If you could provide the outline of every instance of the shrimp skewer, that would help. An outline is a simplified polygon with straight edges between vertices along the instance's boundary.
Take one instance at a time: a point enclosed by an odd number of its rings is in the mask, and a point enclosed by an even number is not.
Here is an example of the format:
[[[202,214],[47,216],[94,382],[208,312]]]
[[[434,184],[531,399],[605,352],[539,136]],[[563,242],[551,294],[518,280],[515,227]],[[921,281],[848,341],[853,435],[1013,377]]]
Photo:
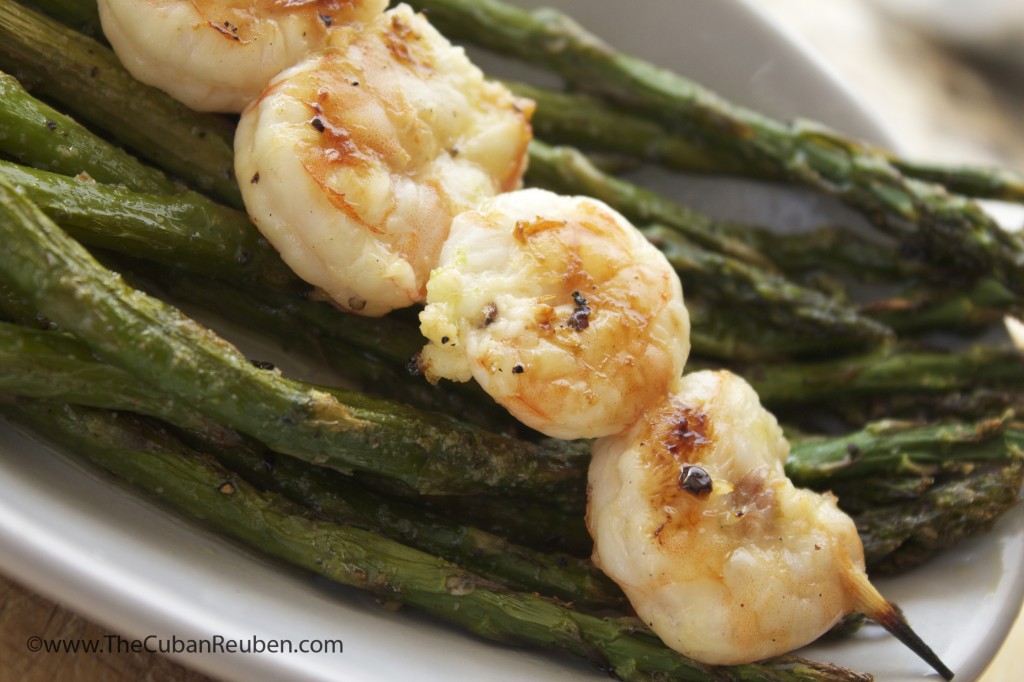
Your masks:
[[[731,373],[704,371],[685,376],[674,395],[623,434],[595,441],[590,475],[587,523],[595,543],[593,561],[624,589],[639,616],[671,647],[706,663],[725,664],[749,662],[781,654],[811,642],[850,612],[859,611],[879,622],[949,680],[952,673],[917,636],[898,612],[871,585],[865,573],[863,548],[852,520],[838,509],[834,496],[795,488],[782,470],[790,448],[773,416],[761,407],[754,391],[746,382]]]
[[[497,194],[519,187],[531,134],[532,102],[516,98],[502,85],[485,80],[479,69],[407,6],[400,5],[363,26],[333,31],[328,48],[278,75],[242,116],[235,136],[236,172],[249,215],[294,271],[342,309],[374,316],[422,301],[430,270],[434,267],[454,216]]]
[[[239,112],[260,93],[272,77],[310,53],[324,48],[332,27],[371,20],[387,8],[387,0],[99,0],[98,6],[104,33],[125,68],[138,80],[163,90],[190,108],[201,111]]]
[[[689,348],[689,323],[679,279],[662,254],[619,214],[597,200],[532,189],[507,193],[457,217],[428,285],[426,306],[420,317],[421,331],[429,342],[420,354],[420,365],[428,379],[474,380],[523,423],[550,436],[568,439],[609,435],[627,429],[648,405],[663,401],[682,372]]]

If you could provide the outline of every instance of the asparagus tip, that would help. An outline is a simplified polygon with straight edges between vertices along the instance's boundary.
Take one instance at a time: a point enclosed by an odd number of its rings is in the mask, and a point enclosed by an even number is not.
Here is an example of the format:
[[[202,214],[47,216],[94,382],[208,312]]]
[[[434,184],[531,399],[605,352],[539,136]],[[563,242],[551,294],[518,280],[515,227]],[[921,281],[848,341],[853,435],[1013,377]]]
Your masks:
[[[856,610],[875,621],[927,663],[947,681],[952,680],[955,674],[944,664],[930,647],[913,630],[903,614],[890,602],[885,599],[869,581],[865,573],[855,570],[850,577],[856,600]]]

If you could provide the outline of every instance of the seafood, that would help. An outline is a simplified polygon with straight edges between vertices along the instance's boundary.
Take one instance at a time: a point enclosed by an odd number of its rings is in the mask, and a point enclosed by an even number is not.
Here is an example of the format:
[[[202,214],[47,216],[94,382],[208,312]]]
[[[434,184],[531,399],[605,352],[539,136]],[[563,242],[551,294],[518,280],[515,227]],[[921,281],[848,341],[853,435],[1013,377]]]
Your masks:
[[[249,215],[294,271],[342,309],[377,316],[423,300],[427,279],[436,262],[454,216],[501,192],[518,188],[525,165],[533,103],[511,95],[504,86],[486,80],[460,49],[450,45],[422,16],[402,4],[359,28],[334,30],[326,49],[278,75],[242,115],[235,137],[236,171]]]
[[[322,49],[332,28],[375,18],[387,7],[387,0],[99,0],[98,6],[105,35],[124,66],[138,80],[163,90],[190,108],[202,111],[239,112],[260,93],[272,77],[310,53]]]
[[[429,340],[420,355],[420,366],[428,379],[475,380],[500,404],[526,425],[550,436],[568,439],[611,435],[627,429],[649,405],[663,401],[680,376],[689,351],[689,323],[679,279],[662,254],[620,215],[598,200],[582,197],[565,197],[535,188],[501,195],[457,217],[427,288],[427,304],[420,316],[422,334]]]
[[[716,664],[744,663],[782,654],[815,640],[849,612],[860,611],[884,625],[948,678],[952,674],[870,584],[865,572],[863,548],[852,519],[838,509],[834,496],[796,488],[786,476],[783,467],[790,448],[774,417],[762,408],[753,389],[742,378],[725,371],[686,374],[675,393],[625,433],[595,441],[589,478],[587,523],[595,543],[593,561],[624,589],[637,613],[666,644],[698,660]]]

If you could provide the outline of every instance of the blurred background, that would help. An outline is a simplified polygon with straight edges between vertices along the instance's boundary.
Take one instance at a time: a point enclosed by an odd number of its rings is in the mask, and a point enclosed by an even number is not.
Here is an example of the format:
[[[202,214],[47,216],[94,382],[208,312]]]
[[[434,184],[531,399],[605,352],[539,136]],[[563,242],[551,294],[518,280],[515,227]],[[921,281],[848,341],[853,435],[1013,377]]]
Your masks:
[[[905,155],[929,160],[1000,165],[1024,171],[1024,2],[1017,0],[861,0],[749,0],[818,55],[860,98],[899,142]],[[24,657],[25,633],[37,633],[49,637],[101,638],[107,631],[0,577],[0,661],[5,661],[0,679],[89,681],[98,679],[202,682],[207,678],[149,653],[110,657]],[[1019,618],[1009,638],[981,682],[1005,682],[1019,678],[1024,666],[1024,620]],[[998,217],[1009,226],[1024,227],[1024,209],[995,207]]]
[[[1024,168],[1024,41],[1024,4],[1017,0],[976,0],[969,3],[956,0],[833,0],[827,4],[810,0],[763,0],[753,3],[817,52],[853,89],[893,133],[910,155],[939,161],[989,163]]]

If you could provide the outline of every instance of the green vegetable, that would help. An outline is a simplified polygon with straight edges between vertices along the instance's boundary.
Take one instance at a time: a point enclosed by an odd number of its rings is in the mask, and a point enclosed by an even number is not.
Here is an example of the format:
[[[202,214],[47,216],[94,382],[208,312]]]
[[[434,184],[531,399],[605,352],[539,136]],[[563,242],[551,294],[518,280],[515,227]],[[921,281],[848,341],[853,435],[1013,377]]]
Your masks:
[[[783,123],[730,103],[707,89],[672,72],[615,50],[565,15],[549,9],[527,10],[499,0],[417,0],[411,4],[428,12],[432,22],[450,38],[468,41],[552,70],[574,89],[599,95],[639,113],[726,156],[731,164],[741,159],[754,173],[786,178],[836,196],[857,209],[909,251],[925,254],[933,266],[968,279],[991,276],[1019,296],[1024,293],[1024,247],[1020,237],[1006,233],[977,205],[939,186],[904,176],[887,155],[812,122]]]
[[[103,133],[169,173],[235,207],[242,207],[240,194],[234,178],[232,154],[233,124],[228,118],[194,112],[156,89],[143,85],[129,75],[109,48],[50,18],[33,11],[12,0],[0,0],[0,69],[12,74],[31,92],[62,106],[65,111],[92,128]]]
[[[244,213],[220,205],[194,192],[171,194],[140,193],[121,186],[91,182],[26,167],[0,160],[0,177],[21,190],[52,219],[86,244],[107,248],[170,265],[183,265],[196,272],[275,289],[300,291],[310,288],[298,278],[254,227]]]
[[[139,192],[164,193],[177,193],[180,189],[160,171],[144,165],[123,150],[113,146],[93,134],[76,121],[29,95],[15,78],[0,71],[0,152],[26,165],[69,176],[84,174],[98,182],[118,184]]]
[[[549,145],[534,139],[529,146],[529,160],[525,180],[529,184],[565,194],[580,194],[600,199],[614,208],[636,225],[659,223],[668,226],[698,245],[749,263],[774,270],[775,266],[769,256],[751,248],[743,241],[733,238],[723,227],[722,223],[649,190],[601,171],[582,153],[570,147]]]
[[[346,472],[356,470],[391,477],[420,492],[467,493],[493,487],[539,487],[577,475],[587,463],[579,450],[565,445],[534,445],[482,431],[439,414],[425,413],[356,394],[326,390],[284,378],[279,373],[254,367],[242,353],[171,306],[127,286],[117,275],[104,268],[7,183],[0,178],[0,235],[6,246],[0,257],[0,278],[54,322],[82,339],[95,353],[162,391],[283,453]]]
[[[734,174],[764,179],[785,180],[789,177],[784,168],[745,160],[739,150],[717,148],[715,138],[696,130],[679,133],[653,119],[580,92],[557,91],[515,82],[505,82],[516,94],[534,100],[537,105],[532,121],[536,135],[555,144],[566,144],[597,153],[605,153],[652,162],[680,171]],[[942,185],[950,192],[967,196],[1017,202],[1024,201],[1024,177],[1013,171],[999,168],[919,162],[900,158],[878,148],[867,151],[881,155],[906,176]]]
[[[148,495],[264,553],[343,584],[367,590],[387,600],[412,606],[494,641],[562,650],[580,656],[626,680],[668,680],[763,681],[866,680],[870,677],[835,666],[787,656],[751,665],[711,667],[694,662],[666,648],[634,619],[599,618],[583,614],[532,594],[512,591],[433,556],[361,529],[312,518],[281,498],[258,491],[208,458],[188,449],[165,433],[124,415],[116,416],[72,407],[20,402],[5,410],[133,484]]]

